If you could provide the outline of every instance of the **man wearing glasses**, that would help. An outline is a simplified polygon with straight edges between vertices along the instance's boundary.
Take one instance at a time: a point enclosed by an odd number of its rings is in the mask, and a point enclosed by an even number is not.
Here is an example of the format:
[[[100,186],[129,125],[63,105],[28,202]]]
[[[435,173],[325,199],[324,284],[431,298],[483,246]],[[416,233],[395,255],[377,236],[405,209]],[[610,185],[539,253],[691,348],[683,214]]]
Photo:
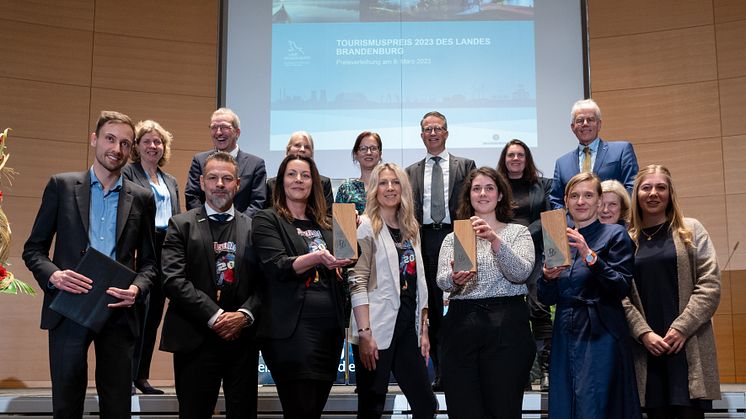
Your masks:
[[[562,156],[556,161],[550,201],[554,209],[565,207],[563,201],[565,185],[575,175],[581,172],[594,172],[603,180],[613,179],[622,183],[630,193],[632,189],[633,182],[638,170],[638,165],[635,153],[631,144],[625,141],[605,142],[598,135],[602,124],[600,107],[591,99],[576,101],[571,110],[571,129],[579,141],[578,147]]]
[[[237,161],[240,181],[241,186],[234,199],[235,209],[251,217],[258,211],[264,208],[266,199],[266,170],[264,160],[257,156],[245,152],[239,149],[237,142],[241,132],[239,118],[230,108],[219,108],[213,114],[209,126],[214,149],[196,154],[192,161],[185,190],[186,206],[187,210],[201,207],[205,201],[205,194],[200,185],[200,177],[204,171],[205,161],[209,155],[217,151],[222,151],[230,154]]]
[[[422,252],[428,289],[429,325],[428,333],[431,345],[430,354],[436,373],[433,389],[441,392],[439,368],[439,348],[438,335],[443,315],[443,293],[436,283],[438,259],[441,244],[446,235],[453,231],[452,223],[456,218],[456,211],[459,203],[460,189],[464,179],[476,166],[473,160],[455,156],[447,152],[445,147],[448,136],[447,117],[436,111],[431,111],[424,115],[421,121],[421,137],[427,150],[426,157],[406,168],[413,191],[415,214],[421,226]]]

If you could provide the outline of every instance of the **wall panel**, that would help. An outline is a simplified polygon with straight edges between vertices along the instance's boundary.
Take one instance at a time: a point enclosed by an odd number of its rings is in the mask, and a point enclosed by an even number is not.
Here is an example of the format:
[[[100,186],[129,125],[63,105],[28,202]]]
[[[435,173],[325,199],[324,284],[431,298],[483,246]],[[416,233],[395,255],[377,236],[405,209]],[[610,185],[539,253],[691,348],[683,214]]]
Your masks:
[[[746,20],[742,20],[733,22],[720,24],[716,25],[718,69],[719,77],[722,78],[739,77],[746,76],[746,42],[742,41],[746,38]]]
[[[730,262],[729,269],[738,270],[746,270],[746,193],[727,195],[726,203],[727,207],[728,243],[728,255],[739,241],[740,243]],[[746,314],[746,300],[744,300],[744,311]],[[746,292],[746,281],[743,285]]]
[[[601,92],[593,91],[593,97],[599,104],[602,110],[604,123],[601,135],[605,138],[615,140],[629,140],[636,144],[648,142],[676,141],[709,138],[720,133],[718,84],[714,81],[647,88],[640,88]]]
[[[739,20],[746,20],[746,3],[742,0],[713,0],[715,20],[716,23],[729,22]]]
[[[589,34],[591,38],[607,37],[667,30],[713,24],[712,0],[659,0],[653,1],[643,0],[611,1],[590,1],[589,3],[589,12],[592,17],[589,23]]]
[[[4,20],[0,20],[2,27],[0,34],[0,45],[3,45],[3,63],[0,67],[0,76],[20,79],[89,86],[91,79],[90,72],[93,34],[89,31],[85,31]]]
[[[716,344],[718,359],[718,365],[720,376],[721,383],[735,383],[737,379],[736,374],[734,346],[734,342],[733,317],[729,315],[715,314],[712,319]]]
[[[95,38],[93,73],[93,86],[98,87],[138,92],[176,94],[192,96],[215,97],[216,75],[216,66],[215,45],[141,38],[126,36],[103,34],[97,34]]]
[[[685,216],[697,219],[704,225],[709,234],[717,253],[719,266],[723,267],[727,259],[728,249],[728,230],[725,222],[723,222],[726,218],[726,200],[724,195],[712,195],[714,196],[694,197],[680,197],[679,202],[682,210]]]
[[[88,119],[90,88],[86,87],[0,77],[0,91],[2,95],[0,102],[0,113],[2,120],[3,130],[6,126],[14,128],[11,135],[26,138],[49,139],[79,143],[87,138],[89,128]]]
[[[605,38],[594,40],[590,54],[593,74],[592,87],[594,92],[624,89],[659,86],[713,80],[717,77],[715,49],[715,35],[713,26],[699,26],[685,29]]]
[[[719,82],[720,104],[722,124],[722,136],[729,136],[746,134],[746,77],[739,77],[730,79],[721,79]]]
[[[20,1],[10,0],[0,2],[0,14],[4,19],[50,26],[89,31],[93,31],[94,0],[34,0]]]
[[[723,171],[723,154],[721,148],[721,138],[702,139],[683,141],[642,143],[635,145],[635,151],[638,156],[638,163],[641,168],[651,164],[663,164],[670,170],[676,183],[677,195],[681,197],[720,195],[724,194]]]
[[[741,193],[746,193],[746,135],[742,135],[731,137],[723,137],[723,151],[724,163],[725,185],[726,193],[730,194]]]

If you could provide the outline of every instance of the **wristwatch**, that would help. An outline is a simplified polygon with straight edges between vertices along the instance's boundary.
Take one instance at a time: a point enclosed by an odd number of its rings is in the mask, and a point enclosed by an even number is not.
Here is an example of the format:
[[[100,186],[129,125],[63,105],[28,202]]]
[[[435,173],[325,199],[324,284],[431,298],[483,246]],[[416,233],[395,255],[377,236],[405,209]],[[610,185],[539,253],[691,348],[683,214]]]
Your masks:
[[[587,265],[588,266],[592,266],[597,260],[597,254],[592,250],[591,249],[591,253],[585,256],[584,260]]]

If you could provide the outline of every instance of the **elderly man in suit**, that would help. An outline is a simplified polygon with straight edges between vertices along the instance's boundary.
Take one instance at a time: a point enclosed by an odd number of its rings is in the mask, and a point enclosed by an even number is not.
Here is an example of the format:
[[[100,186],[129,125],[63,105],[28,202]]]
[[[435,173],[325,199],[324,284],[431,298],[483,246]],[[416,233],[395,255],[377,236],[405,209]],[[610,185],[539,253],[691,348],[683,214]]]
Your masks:
[[[259,270],[253,248],[249,242],[251,219],[237,210],[233,200],[240,186],[237,163],[229,153],[217,152],[205,158],[204,173],[200,178],[201,187],[205,194],[204,205],[171,218],[162,251],[163,291],[170,301],[164,322],[160,349],[174,353],[174,371],[180,418],[209,418],[214,410],[222,380],[226,404],[227,417],[243,418],[256,417],[258,351],[255,338],[254,316],[260,311],[257,290]]]
[[[550,197],[551,205],[555,209],[564,207],[564,193],[565,186],[572,177],[581,172],[592,172],[598,175],[601,180],[615,179],[624,185],[629,193],[632,189],[634,178],[638,171],[638,164],[632,144],[624,141],[608,142],[602,140],[599,136],[602,123],[600,107],[591,99],[577,101],[573,106],[571,112],[571,128],[579,142],[578,147],[562,156],[556,161],[554,175]]]
[[[205,194],[200,185],[200,178],[203,174],[206,158],[216,151],[222,151],[231,154],[237,162],[241,187],[236,194],[233,202],[237,210],[251,217],[258,211],[264,208],[267,199],[266,190],[266,171],[264,159],[239,149],[237,142],[241,132],[240,125],[240,120],[237,114],[229,108],[220,108],[213,113],[209,127],[211,134],[214,149],[199,153],[194,156],[189,170],[187,183],[185,188],[186,210],[202,207],[205,201]]]
[[[54,418],[82,417],[87,383],[87,353],[91,342],[95,343],[96,365],[96,384],[101,415],[108,418],[129,418],[131,409],[130,392],[133,351],[139,332],[138,306],[142,305],[156,274],[153,239],[155,209],[152,192],[123,178],[121,171],[130,154],[134,138],[134,125],[128,116],[117,112],[102,111],[95,130],[90,136],[90,144],[96,152],[92,166],[87,172],[58,174],[51,178],[45,189],[39,211],[23,252],[24,261],[44,292],[41,327],[49,331],[49,349]],[[102,330],[96,333],[50,309],[49,305],[59,293],[87,294],[94,280],[74,271],[89,246],[133,269],[137,274],[132,284],[126,289],[111,287],[105,292],[119,301],[109,304],[112,313]],[[50,259],[49,252],[53,239],[55,243],[54,256]]]
[[[473,160],[454,156],[446,151],[446,141],[448,137],[447,117],[436,111],[425,113],[421,121],[421,138],[427,150],[426,157],[406,168],[413,191],[415,215],[421,226],[422,251],[428,290],[430,354],[436,373],[434,390],[441,390],[439,375],[438,334],[443,314],[443,293],[436,283],[438,259],[441,244],[446,235],[454,230],[452,226],[459,203],[460,189],[464,180],[476,166]]]

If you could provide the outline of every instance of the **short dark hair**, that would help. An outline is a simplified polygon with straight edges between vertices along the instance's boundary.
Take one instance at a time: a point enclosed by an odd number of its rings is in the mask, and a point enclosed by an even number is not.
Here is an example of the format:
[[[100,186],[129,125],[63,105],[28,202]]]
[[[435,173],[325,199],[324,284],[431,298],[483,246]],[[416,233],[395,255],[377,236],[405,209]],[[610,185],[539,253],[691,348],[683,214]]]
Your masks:
[[[284,178],[287,167],[290,161],[299,160],[306,162],[310,168],[312,180],[312,186],[310,195],[306,203],[306,216],[317,223],[321,227],[327,229],[331,227],[327,214],[327,206],[322,189],[321,180],[318,170],[312,158],[302,155],[289,154],[284,158],[279,167],[276,178],[272,199],[273,205],[278,214],[288,222],[292,222],[294,219],[287,205],[287,198],[284,187]]]
[[[536,166],[529,148],[524,142],[518,139],[512,139],[503,148],[499,159],[497,168],[498,172],[508,178],[508,173],[506,163],[505,164],[508,148],[514,144],[523,148],[526,159],[526,163],[524,169],[521,179],[527,181],[531,184],[537,183],[539,175],[544,175]]]
[[[222,151],[217,151],[210,154],[205,160],[204,167],[206,167],[209,162],[214,160],[222,162],[229,163],[234,167],[234,175],[238,178],[238,166],[237,162],[233,156],[229,153]]]
[[[130,117],[125,114],[115,111],[111,111],[103,110],[100,114],[96,126],[96,131],[95,129],[96,136],[99,136],[101,128],[106,124],[110,122],[125,124],[129,126],[132,130],[134,138],[135,126]]]
[[[512,221],[514,207],[511,189],[507,180],[500,172],[490,167],[483,166],[477,169],[472,170],[464,180],[461,189],[461,195],[457,212],[458,219],[467,219],[476,214],[470,200],[471,185],[475,178],[480,175],[486,176],[494,181],[499,193],[502,194],[502,198],[497,203],[495,210],[495,214],[498,221],[505,223]]]
[[[445,116],[441,113],[437,111],[430,111],[425,114],[422,118],[420,124],[422,130],[424,128],[423,124],[425,119],[431,116],[439,118],[443,120],[443,127],[446,131],[448,130],[447,125],[447,120]]]

